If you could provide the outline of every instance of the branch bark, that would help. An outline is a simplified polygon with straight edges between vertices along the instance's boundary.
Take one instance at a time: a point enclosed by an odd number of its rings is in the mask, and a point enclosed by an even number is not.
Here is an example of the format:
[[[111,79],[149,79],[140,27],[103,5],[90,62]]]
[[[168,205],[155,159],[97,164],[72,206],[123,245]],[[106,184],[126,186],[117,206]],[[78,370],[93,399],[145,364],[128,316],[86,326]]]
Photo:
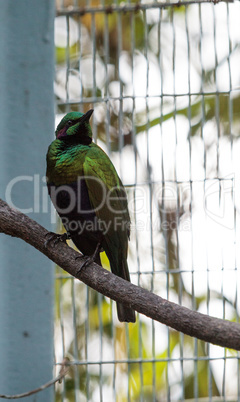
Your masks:
[[[58,243],[53,247],[51,243],[46,247],[45,245],[47,230],[30,218],[19,211],[10,207],[5,201],[0,200],[0,233],[20,238],[44,254],[70,274],[104,295],[109,297],[114,300],[130,306],[138,312],[188,335],[213,344],[238,350],[240,350],[240,324],[216,318],[193,311],[189,309],[166,300],[142,288],[128,282],[116,276],[94,263],[91,264],[79,272],[79,260],[75,259],[80,254],[63,243]]]

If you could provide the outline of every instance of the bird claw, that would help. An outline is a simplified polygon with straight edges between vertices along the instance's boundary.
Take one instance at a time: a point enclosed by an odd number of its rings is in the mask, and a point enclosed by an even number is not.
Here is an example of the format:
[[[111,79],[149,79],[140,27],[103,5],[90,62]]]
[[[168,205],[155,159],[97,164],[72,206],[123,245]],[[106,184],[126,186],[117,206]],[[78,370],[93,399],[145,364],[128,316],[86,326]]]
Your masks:
[[[94,261],[93,256],[85,256],[82,255],[75,257],[75,260],[79,259],[84,260],[85,260],[81,265],[77,271],[77,274],[79,274],[82,269],[82,268],[86,267],[92,263]]]
[[[48,232],[45,237],[50,237],[44,242],[44,246],[47,247],[49,243],[53,241],[53,248],[57,243],[61,242],[65,242],[66,244],[66,240],[72,239],[71,238],[70,234],[66,232],[62,234],[57,234],[53,232]]]
[[[83,260],[84,258],[85,260],[78,270],[77,273],[78,274],[82,269],[82,268],[86,267],[92,263],[92,262],[96,262],[95,261],[96,256],[101,248],[101,243],[100,241],[97,245],[95,250],[93,254],[89,256],[83,256],[83,255],[75,257],[75,260],[79,259],[79,258]]]

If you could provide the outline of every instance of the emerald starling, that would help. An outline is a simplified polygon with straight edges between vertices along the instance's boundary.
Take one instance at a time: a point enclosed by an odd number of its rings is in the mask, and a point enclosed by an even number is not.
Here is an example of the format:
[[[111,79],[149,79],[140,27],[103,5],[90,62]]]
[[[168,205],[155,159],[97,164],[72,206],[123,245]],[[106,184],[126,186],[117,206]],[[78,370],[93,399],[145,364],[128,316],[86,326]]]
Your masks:
[[[48,192],[68,234],[76,246],[83,255],[92,257],[97,264],[101,265],[100,252],[105,251],[110,263],[111,269],[114,274],[130,282],[130,277],[127,263],[128,241],[130,230],[130,222],[126,194],[122,183],[111,161],[104,151],[92,141],[92,132],[89,120],[94,110],[90,110],[85,114],[74,112],[68,113],[60,122],[56,130],[56,138],[49,147],[47,155],[47,178]],[[135,322],[135,311],[130,307],[117,303],[118,320],[122,322]]]

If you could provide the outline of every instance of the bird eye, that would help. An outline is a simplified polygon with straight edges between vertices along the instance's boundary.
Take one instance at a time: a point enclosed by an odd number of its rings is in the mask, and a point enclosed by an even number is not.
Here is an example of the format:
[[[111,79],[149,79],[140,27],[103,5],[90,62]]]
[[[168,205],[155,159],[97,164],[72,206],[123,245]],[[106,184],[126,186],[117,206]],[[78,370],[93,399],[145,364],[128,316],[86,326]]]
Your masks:
[[[73,122],[70,120],[67,122],[67,125],[70,125],[68,126],[72,125]]]

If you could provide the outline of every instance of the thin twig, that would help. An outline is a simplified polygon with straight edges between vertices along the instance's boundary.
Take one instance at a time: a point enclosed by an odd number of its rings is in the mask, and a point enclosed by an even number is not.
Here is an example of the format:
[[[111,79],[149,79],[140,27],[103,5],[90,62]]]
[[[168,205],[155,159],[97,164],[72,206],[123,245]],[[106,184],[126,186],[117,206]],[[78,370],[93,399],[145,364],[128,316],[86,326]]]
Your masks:
[[[61,364],[61,368],[58,376],[54,379],[35,389],[24,393],[13,395],[4,395],[0,394],[0,398],[5,399],[18,399],[32,395],[44,390],[49,387],[53,385],[57,382],[59,382],[60,383],[63,378],[67,373],[69,369],[68,359],[64,359],[62,363]]]

